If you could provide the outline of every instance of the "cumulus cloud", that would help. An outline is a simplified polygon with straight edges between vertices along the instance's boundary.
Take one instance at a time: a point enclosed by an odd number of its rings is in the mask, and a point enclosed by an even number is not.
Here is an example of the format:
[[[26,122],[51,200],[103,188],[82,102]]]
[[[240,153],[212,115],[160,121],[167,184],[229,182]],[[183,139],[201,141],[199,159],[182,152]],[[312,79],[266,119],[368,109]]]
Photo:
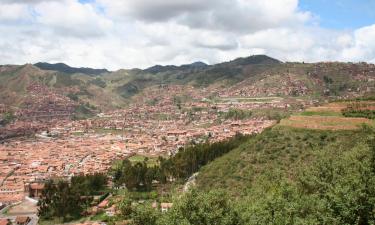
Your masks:
[[[51,28],[59,34],[62,35],[69,35],[78,36],[84,38],[90,38],[93,36],[98,36],[102,35],[106,32],[109,32],[112,26],[112,21],[108,19],[104,16],[100,14],[96,11],[95,7],[89,4],[81,4],[74,0],[62,0],[58,2],[45,1],[37,5],[34,9],[37,14],[36,18],[37,22],[46,27]]]
[[[354,30],[343,31],[324,29],[316,25],[315,17],[309,12],[301,11],[298,6],[298,0],[185,0],[101,0],[81,2],[77,0],[0,0],[0,64],[12,63],[21,64],[28,62],[34,63],[39,61],[64,62],[74,66],[105,67],[112,70],[122,68],[146,67],[156,64],[183,64],[199,60],[210,63],[214,63],[254,54],[267,54],[285,61],[304,61],[308,62],[332,60],[355,61],[375,61],[375,25]]]
[[[222,30],[236,32],[248,32],[283,25],[294,26],[305,22],[311,18],[311,14],[307,12],[302,12],[298,10],[298,0],[269,0],[265,1],[255,0],[208,0],[204,1],[198,0],[139,0],[135,1],[129,0],[122,1],[102,0],[98,0],[108,11],[111,14],[118,17],[131,18],[142,21],[154,23],[155,22],[163,22],[173,20],[181,24],[194,28]]]
[[[15,22],[15,21],[31,19],[28,8],[24,5],[20,4],[1,4],[0,2],[0,22],[3,23]]]

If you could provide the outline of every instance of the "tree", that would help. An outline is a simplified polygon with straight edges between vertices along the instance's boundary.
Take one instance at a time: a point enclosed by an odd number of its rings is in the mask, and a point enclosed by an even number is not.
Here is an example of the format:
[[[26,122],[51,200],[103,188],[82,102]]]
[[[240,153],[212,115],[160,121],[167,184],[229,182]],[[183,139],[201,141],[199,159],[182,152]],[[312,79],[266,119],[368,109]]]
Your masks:
[[[133,220],[132,224],[137,225],[156,225],[157,223],[157,221],[160,217],[161,216],[159,211],[153,208],[149,205],[144,205],[140,204],[142,205],[137,205],[134,209],[133,213],[132,214],[132,220]]]
[[[157,223],[161,225],[173,225],[177,224],[190,225],[212,225],[216,224],[225,225],[239,225],[244,223],[240,219],[239,215],[232,203],[224,192],[220,191],[211,191],[207,193],[199,192],[196,190],[192,190],[176,201],[173,206]]]
[[[42,192],[42,195],[38,203],[39,208],[38,215],[42,218],[46,219],[50,219],[54,217],[58,217],[65,221],[79,217],[83,210],[83,206],[84,202],[81,199],[80,193],[71,188],[68,182],[64,181],[59,181],[55,185],[52,181],[46,182],[45,188]]]
[[[119,206],[119,211],[120,209],[121,214],[124,218],[128,218],[132,213],[133,212],[132,207],[132,201],[128,198],[124,197],[121,202],[120,202],[118,206]]]

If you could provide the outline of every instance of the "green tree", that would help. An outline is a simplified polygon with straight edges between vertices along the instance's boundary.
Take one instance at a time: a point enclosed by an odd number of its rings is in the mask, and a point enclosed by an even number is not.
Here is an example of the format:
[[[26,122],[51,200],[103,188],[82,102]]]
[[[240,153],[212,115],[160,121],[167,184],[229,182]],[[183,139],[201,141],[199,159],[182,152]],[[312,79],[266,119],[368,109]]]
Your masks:
[[[131,199],[130,199],[126,197],[124,197],[121,202],[120,202],[118,206],[122,216],[125,218],[129,218],[133,211],[132,207],[132,203]]]
[[[150,205],[146,205],[140,204],[142,205],[137,205],[134,209],[133,213],[132,214],[132,224],[137,225],[156,225],[157,223],[157,221],[161,216],[160,212],[156,209],[152,208]]]
[[[171,210],[166,213],[158,222],[157,224],[164,225],[213,225],[217,224],[224,225],[238,225],[243,224],[233,204],[225,193],[221,191],[211,191],[207,193],[201,193],[196,190],[192,190],[183,196],[175,202]]]

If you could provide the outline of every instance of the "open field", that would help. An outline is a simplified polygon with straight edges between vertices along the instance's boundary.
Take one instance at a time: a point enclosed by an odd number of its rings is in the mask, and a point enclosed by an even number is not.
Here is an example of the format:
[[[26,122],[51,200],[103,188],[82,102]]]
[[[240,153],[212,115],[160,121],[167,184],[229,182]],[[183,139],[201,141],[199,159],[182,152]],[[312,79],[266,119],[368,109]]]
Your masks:
[[[298,115],[305,116],[335,116],[339,117],[343,115],[342,114],[341,112],[329,111],[305,111],[301,113]]]
[[[370,119],[360,117],[354,118],[356,117],[344,117],[343,112],[346,109],[353,103],[350,101],[346,102],[335,102],[331,103],[321,106],[308,108],[304,112],[294,115],[289,118],[281,120],[280,125],[284,126],[288,126],[298,128],[316,129],[327,130],[351,130],[358,129],[362,124],[366,124],[371,126],[375,126],[375,121]],[[357,102],[356,104],[367,104],[367,102]]]
[[[313,107],[306,109],[306,112],[334,112],[341,113],[341,111],[347,107],[348,102],[333,102],[335,103],[330,103],[323,106]]]
[[[373,120],[368,119],[364,118],[349,118],[333,116],[298,116],[294,115],[287,119],[281,120],[280,125],[284,126],[288,126],[298,128],[314,129],[329,130],[350,130],[359,129],[362,124],[366,124],[371,126],[375,125]]]

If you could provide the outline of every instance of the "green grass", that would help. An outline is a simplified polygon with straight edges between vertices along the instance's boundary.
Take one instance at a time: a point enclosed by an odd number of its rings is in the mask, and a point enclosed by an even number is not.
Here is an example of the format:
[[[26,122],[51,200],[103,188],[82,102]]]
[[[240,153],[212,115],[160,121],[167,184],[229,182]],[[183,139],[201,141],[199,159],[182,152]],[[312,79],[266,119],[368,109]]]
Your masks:
[[[305,116],[343,116],[341,112],[325,111],[305,111],[301,113],[298,115]]]

